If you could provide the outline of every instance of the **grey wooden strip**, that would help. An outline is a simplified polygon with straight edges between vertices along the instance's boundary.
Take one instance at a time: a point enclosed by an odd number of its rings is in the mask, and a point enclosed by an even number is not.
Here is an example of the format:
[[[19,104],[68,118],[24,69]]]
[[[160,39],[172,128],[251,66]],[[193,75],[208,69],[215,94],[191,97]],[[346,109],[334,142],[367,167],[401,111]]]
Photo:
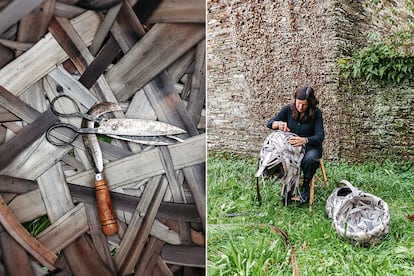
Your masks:
[[[142,199],[135,209],[134,215],[121,242],[120,247],[115,256],[115,262],[118,270],[123,272],[123,274],[128,274],[132,271],[132,267],[134,266],[138,256],[130,256],[135,254],[134,253],[136,237],[140,229],[143,225],[145,217],[149,210],[154,197],[158,189],[162,182],[165,182],[161,176],[152,178],[145,188],[144,193]],[[134,257],[134,260],[131,260],[131,257]],[[145,239],[148,234],[144,237]]]
[[[34,190],[18,196],[13,199],[8,205],[10,209],[20,222],[22,223],[30,221],[38,217],[42,216],[46,214],[46,209],[41,197],[39,189]]]
[[[149,275],[153,272],[159,255],[164,244],[164,242],[153,237],[150,237],[147,243],[145,252],[143,252],[142,256],[137,264],[135,274],[138,275]]]
[[[174,83],[176,83],[182,78],[185,73],[189,71],[189,67],[191,66],[194,61],[195,54],[195,50],[196,49],[192,48],[171,64],[167,69],[167,71]]]
[[[205,9],[205,0],[163,0],[157,8],[145,22],[148,23],[170,22],[181,23],[204,23],[206,18]]]
[[[58,162],[38,178],[39,189],[46,207],[46,211],[51,222],[55,222],[74,207],[68,187],[67,187],[63,172]],[[76,275],[112,275],[112,273],[98,255],[95,249],[91,247],[87,236],[84,234],[74,241],[63,250],[63,252],[71,270]],[[88,262],[85,262],[83,254],[87,254],[88,258]]]
[[[126,274],[131,272],[135,266],[142,253],[144,246],[149,234],[159,208],[167,188],[168,184],[165,178],[161,176],[159,184],[152,186],[156,186],[156,191],[151,190],[148,194],[152,194],[149,205],[145,206],[145,208],[141,208],[142,206],[138,205],[133,218],[138,217],[138,228],[133,220],[128,228],[120,246],[120,251],[123,250],[117,254],[115,259],[118,269],[121,274]],[[151,188],[151,185],[147,185],[147,186],[144,192],[145,195],[146,190]]]
[[[12,160],[21,153],[34,142],[40,138],[47,130],[51,126],[58,121],[58,119],[49,109],[35,119],[31,124],[25,127],[6,143],[0,145],[0,171],[4,168],[9,165]]]
[[[184,106],[180,98],[172,88],[173,84],[167,73],[163,72],[156,78],[149,83],[144,89],[148,99],[153,107],[159,119],[184,128],[190,136],[196,135],[198,131],[195,125]],[[186,181],[189,186],[197,207],[197,208],[205,230],[206,224],[206,208],[205,177],[205,171],[203,166],[195,166],[183,169],[184,176]],[[204,152],[204,159],[206,159],[206,152]]]
[[[37,189],[37,184],[33,181],[28,180],[26,179],[13,177],[6,175],[0,175],[0,192],[5,193],[10,193],[21,194]]]
[[[110,8],[107,12],[104,19],[101,24],[95,36],[95,37],[90,46],[89,49],[92,55],[95,56],[98,52],[111,27],[119,12],[123,4],[122,2]]]
[[[23,17],[43,2],[42,0],[13,0],[8,6],[1,10],[0,15],[0,34],[7,30],[11,26],[19,21]]]
[[[148,150],[138,154],[134,154],[113,162],[109,163],[105,166],[105,173],[108,183],[109,189],[114,189],[130,183],[136,182],[158,175],[165,173],[159,158],[157,150]],[[181,143],[176,144],[169,147],[175,168],[177,170],[205,162],[205,154],[206,150],[205,139],[205,134],[202,134],[188,139]],[[92,170],[88,170],[79,174],[67,177],[69,183],[81,185],[85,186],[89,186],[90,179],[93,178],[94,173]],[[196,185],[204,185],[204,183],[199,183]],[[124,173],[118,173],[122,171]]]
[[[163,248],[161,253],[161,257],[166,263],[179,265],[193,267],[200,267],[202,268],[206,266],[205,249],[204,247],[192,246],[182,245],[178,246],[166,244]]]
[[[67,184],[66,185],[65,178],[59,162],[51,167],[40,176],[37,180],[42,198],[43,202],[44,202],[49,219],[53,223],[56,221],[74,207]]]
[[[100,257],[107,265],[114,275],[116,274],[116,268],[114,260],[109,249],[107,237],[103,234],[99,217],[96,205],[92,204],[85,204],[86,213],[87,219],[87,226],[89,226],[89,233],[92,239],[95,248],[97,252]]]
[[[29,86],[44,76],[57,65],[67,59],[67,55],[52,36],[50,33],[49,33],[29,50],[0,69],[0,85],[1,85],[15,95],[19,95]],[[94,12],[90,11],[91,12],[86,12],[71,21],[81,37],[88,46],[91,42],[99,23],[99,18]]]
[[[127,100],[138,90],[151,80],[170,65],[174,61],[191,48],[203,38],[205,34],[203,25],[199,24],[156,24],[146,35],[127,52],[121,60],[110,69],[106,75],[108,82],[119,100]],[[139,68],[135,64],[140,64]]]
[[[8,110],[14,114],[18,117],[27,122],[30,123],[34,120],[39,116],[40,116],[40,112],[36,110],[30,106],[25,103],[9,91],[7,89],[0,85],[0,105],[1,105]]]
[[[61,217],[53,223],[46,229],[36,236],[37,239],[48,248],[54,252],[57,253],[62,250],[78,238],[89,230],[84,204],[82,203],[76,206],[72,209],[67,212]]]
[[[195,125],[198,125],[205,102],[206,94],[206,90],[205,59],[205,55],[206,45],[205,40],[198,43],[196,52],[195,61],[194,67],[191,80],[191,91],[187,108],[189,114],[193,121]]]
[[[57,1],[55,5],[54,15],[56,16],[68,18],[70,19],[75,17],[78,16],[86,11],[86,10],[77,6],[73,5],[67,4]]]

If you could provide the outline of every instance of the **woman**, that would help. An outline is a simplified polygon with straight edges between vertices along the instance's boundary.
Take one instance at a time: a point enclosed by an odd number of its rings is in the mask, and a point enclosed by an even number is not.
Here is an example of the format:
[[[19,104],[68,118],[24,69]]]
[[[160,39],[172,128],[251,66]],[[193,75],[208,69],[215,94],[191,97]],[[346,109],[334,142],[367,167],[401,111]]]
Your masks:
[[[304,175],[304,179],[301,190],[300,203],[304,204],[309,202],[310,192],[310,182],[319,165],[319,159],[322,155],[322,144],[325,135],[324,130],[322,114],[321,110],[317,106],[319,103],[315,96],[313,88],[309,86],[305,86],[296,91],[293,102],[283,107],[281,111],[267,122],[267,127],[276,130],[291,132],[297,135],[289,138],[288,142],[295,146],[300,146],[305,145],[305,154],[302,160],[301,167]]]

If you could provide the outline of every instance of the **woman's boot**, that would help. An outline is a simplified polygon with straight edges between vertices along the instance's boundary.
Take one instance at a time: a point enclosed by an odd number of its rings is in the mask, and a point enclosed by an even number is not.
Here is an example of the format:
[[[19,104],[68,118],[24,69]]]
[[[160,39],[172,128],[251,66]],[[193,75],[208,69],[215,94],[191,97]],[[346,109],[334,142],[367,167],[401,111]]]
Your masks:
[[[305,204],[309,202],[310,196],[310,182],[311,180],[305,177],[301,188],[300,200],[300,204]]]

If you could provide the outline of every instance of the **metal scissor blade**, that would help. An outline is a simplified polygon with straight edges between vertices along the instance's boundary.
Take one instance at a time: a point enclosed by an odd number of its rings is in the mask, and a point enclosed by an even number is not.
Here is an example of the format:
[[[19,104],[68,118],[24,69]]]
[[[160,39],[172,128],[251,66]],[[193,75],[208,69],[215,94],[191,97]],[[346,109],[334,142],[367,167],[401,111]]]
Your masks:
[[[113,138],[131,142],[148,145],[170,145],[174,144],[178,142],[183,142],[183,140],[177,137],[171,136],[139,136],[115,135],[108,135],[108,136]]]
[[[97,129],[97,133],[101,134],[110,135],[116,135],[139,136],[160,136],[182,134],[187,132],[180,128],[170,124],[162,122],[150,120],[138,119],[102,119]]]

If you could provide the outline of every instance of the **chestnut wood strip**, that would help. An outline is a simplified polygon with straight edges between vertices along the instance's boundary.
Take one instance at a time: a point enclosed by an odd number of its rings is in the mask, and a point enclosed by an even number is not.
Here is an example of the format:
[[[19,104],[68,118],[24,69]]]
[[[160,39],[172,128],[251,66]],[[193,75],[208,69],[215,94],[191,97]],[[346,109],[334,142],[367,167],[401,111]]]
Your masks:
[[[47,110],[39,116],[29,125],[25,127],[6,143],[0,145],[0,171],[4,168],[9,165],[12,160],[21,153],[35,141],[39,139],[47,130],[51,126],[58,121],[58,119],[51,110]]]
[[[151,275],[157,263],[158,258],[160,255],[161,250],[164,244],[164,242],[155,238],[150,236],[150,237],[145,247],[145,250],[142,255],[136,267],[135,275]]]
[[[0,246],[2,254],[2,259],[5,271],[5,275],[26,275],[28,276],[35,275],[33,271],[29,257],[27,253],[8,233],[3,230],[3,227],[0,226]],[[18,265],[16,265],[16,260],[18,260]]]
[[[7,206],[3,199],[3,198],[0,194],[0,222],[9,234],[28,252],[36,259],[50,270],[54,270],[57,257],[54,253],[47,248],[36,239],[22,226],[13,213]]]
[[[187,51],[199,42],[205,35],[204,25],[200,24],[168,24],[158,23],[127,52],[121,60],[110,69],[106,75],[108,82],[119,100],[127,100],[138,90],[151,80]]]
[[[96,57],[84,71],[78,81],[83,84],[87,89],[91,88],[95,84],[99,77],[103,74],[106,69],[112,62],[115,58],[121,51],[119,46],[112,37],[110,37]]]
[[[205,6],[206,4],[204,0],[163,0],[160,4],[145,22],[150,24],[157,23],[204,23],[206,19]]]
[[[32,84],[44,76],[58,64],[59,64],[68,58],[65,52],[56,41],[51,34],[48,34],[37,43],[29,50],[5,66],[0,71],[0,85],[1,85],[15,95],[19,95]],[[99,18],[95,12],[89,11],[70,21],[73,23],[74,27],[87,45],[91,43],[99,23]]]

